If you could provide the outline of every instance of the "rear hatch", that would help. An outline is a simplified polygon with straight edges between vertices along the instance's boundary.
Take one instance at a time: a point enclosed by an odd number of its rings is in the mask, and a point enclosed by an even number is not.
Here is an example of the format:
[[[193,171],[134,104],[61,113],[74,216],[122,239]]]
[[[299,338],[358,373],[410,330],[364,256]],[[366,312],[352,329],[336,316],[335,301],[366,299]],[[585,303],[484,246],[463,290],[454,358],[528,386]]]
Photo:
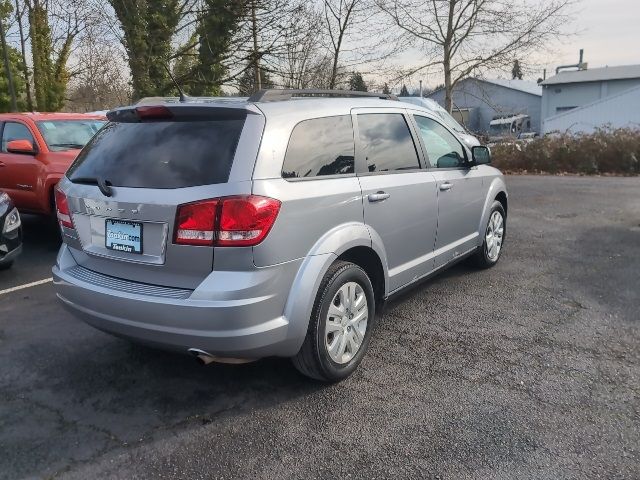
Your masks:
[[[245,103],[232,104],[184,104],[132,107],[109,112],[110,122],[102,128],[82,151],[70,168],[60,186],[66,197],[73,228],[65,229],[65,240],[78,264],[92,271],[136,282],[182,288],[195,288],[213,269],[214,247],[204,242],[186,245],[175,242],[176,216],[181,205],[224,196],[250,194],[252,172],[265,120],[254,107]]]

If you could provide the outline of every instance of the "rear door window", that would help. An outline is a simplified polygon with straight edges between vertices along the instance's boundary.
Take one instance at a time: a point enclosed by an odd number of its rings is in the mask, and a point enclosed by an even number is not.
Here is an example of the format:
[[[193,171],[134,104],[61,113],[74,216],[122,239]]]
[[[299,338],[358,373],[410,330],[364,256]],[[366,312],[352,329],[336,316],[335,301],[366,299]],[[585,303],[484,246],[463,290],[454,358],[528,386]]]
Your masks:
[[[136,123],[112,122],[104,126],[84,148],[67,173],[68,179],[99,178],[114,186],[150,188],[178,188],[227,182],[240,135],[244,124],[244,119],[236,119],[185,121],[153,121]]]
[[[301,122],[293,129],[286,153],[282,171],[282,178],[294,178],[313,177],[354,173],[354,143],[351,117],[348,115],[312,119]]]
[[[381,172],[414,169],[420,169],[418,156],[409,128],[403,115],[398,113],[376,113],[374,114],[358,114],[357,119],[359,134],[359,139],[366,161],[368,172]]]

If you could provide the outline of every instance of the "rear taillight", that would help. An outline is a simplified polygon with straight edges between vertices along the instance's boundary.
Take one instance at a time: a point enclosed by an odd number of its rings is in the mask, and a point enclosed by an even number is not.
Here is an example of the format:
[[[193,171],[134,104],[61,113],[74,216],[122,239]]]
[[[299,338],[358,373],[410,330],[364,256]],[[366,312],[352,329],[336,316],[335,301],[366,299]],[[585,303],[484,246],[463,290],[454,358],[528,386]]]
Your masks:
[[[215,223],[218,201],[214,199],[182,205],[178,207],[174,240],[176,244],[197,245],[213,245],[215,229]]]
[[[266,197],[251,195],[226,197],[187,204],[178,207],[174,240],[176,244],[219,246],[253,246],[258,244],[266,237],[274,223],[281,205],[280,201]]]
[[[220,211],[216,245],[221,246],[249,246],[258,244],[265,238],[274,223],[280,208],[280,201],[271,198],[252,195],[248,196],[242,196],[228,197],[220,199]]]
[[[71,218],[67,197],[60,189],[56,188],[55,191],[55,195],[56,211],[59,222],[62,226],[69,228],[74,228]]]

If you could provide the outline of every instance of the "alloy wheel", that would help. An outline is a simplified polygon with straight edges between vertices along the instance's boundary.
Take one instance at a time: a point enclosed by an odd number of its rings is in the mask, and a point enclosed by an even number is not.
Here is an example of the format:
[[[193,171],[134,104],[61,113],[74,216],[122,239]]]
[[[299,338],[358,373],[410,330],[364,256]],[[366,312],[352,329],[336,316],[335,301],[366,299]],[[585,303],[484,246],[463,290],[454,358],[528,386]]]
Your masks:
[[[488,224],[485,236],[487,256],[492,262],[498,259],[502,246],[504,231],[504,220],[502,214],[498,211],[494,211],[491,216]]]
[[[325,333],[325,345],[330,358],[338,364],[346,364],[355,356],[364,341],[368,320],[368,307],[366,295],[362,287],[357,282],[347,282],[337,291],[329,307],[326,320]]]

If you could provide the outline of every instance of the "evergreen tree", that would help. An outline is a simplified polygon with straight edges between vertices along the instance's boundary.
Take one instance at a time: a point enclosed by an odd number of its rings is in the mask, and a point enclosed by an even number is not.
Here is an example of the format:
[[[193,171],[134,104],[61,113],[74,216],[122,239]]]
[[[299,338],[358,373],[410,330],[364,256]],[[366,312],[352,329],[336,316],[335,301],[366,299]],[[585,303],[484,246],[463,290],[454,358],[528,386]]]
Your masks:
[[[237,31],[239,19],[242,13],[241,2],[230,2],[226,0],[205,0],[206,9],[204,14],[199,20],[197,30],[198,41],[197,62],[187,82],[190,86],[190,93],[197,95],[218,95],[222,93],[221,86],[227,74],[227,68],[223,61],[225,56],[229,50],[233,36]]]
[[[512,72],[512,79],[518,79],[522,80],[523,76],[519,60],[515,59],[513,63]]]
[[[54,47],[51,28],[49,22],[48,2],[41,0],[34,0],[27,4],[33,69],[33,81],[36,104],[37,109],[41,111],[58,111],[64,106],[66,90],[69,77],[66,65],[71,53],[71,47],[76,33],[69,33],[64,37],[56,53]]]
[[[177,0],[150,0],[133,2],[129,0],[109,0],[121,25],[124,34],[123,43],[127,52],[131,74],[134,99],[149,96],[164,95],[173,88],[165,68],[171,54],[171,39],[180,20],[179,10],[181,2]],[[34,70],[34,80],[37,75]]]
[[[383,85],[382,93],[385,94],[391,94],[391,91],[387,83],[385,81],[384,87]]]
[[[7,45],[9,56],[9,61],[14,90],[16,95],[17,105],[18,111],[23,111],[27,110],[26,97],[26,90],[24,80],[21,73],[21,63],[22,61],[20,52],[14,47]],[[0,112],[7,112],[11,111],[11,100],[9,90],[8,80],[5,74],[4,65],[0,69]]]
[[[405,84],[403,84],[400,92],[400,96],[406,97],[404,96],[410,96],[409,92]]]
[[[25,98],[26,94],[25,82],[22,76],[21,67],[21,55],[17,49],[7,44],[7,52],[9,59],[9,65],[18,111],[23,111],[27,109]],[[9,83],[6,74],[4,64],[4,57],[0,65],[0,112],[7,112],[11,111],[11,98],[9,88]],[[6,0],[0,0],[0,13],[3,23],[6,29],[7,22],[12,12],[12,5]],[[0,55],[3,55],[1,48]]]
[[[356,91],[361,91],[366,92],[368,91],[367,86],[362,76],[359,72],[353,72],[349,79],[349,90]]]
[[[252,64],[243,73],[238,80],[238,92],[240,96],[250,96],[257,91],[255,78],[255,74]],[[267,89],[274,88],[274,83],[268,71],[261,67],[260,72],[262,89]]]

